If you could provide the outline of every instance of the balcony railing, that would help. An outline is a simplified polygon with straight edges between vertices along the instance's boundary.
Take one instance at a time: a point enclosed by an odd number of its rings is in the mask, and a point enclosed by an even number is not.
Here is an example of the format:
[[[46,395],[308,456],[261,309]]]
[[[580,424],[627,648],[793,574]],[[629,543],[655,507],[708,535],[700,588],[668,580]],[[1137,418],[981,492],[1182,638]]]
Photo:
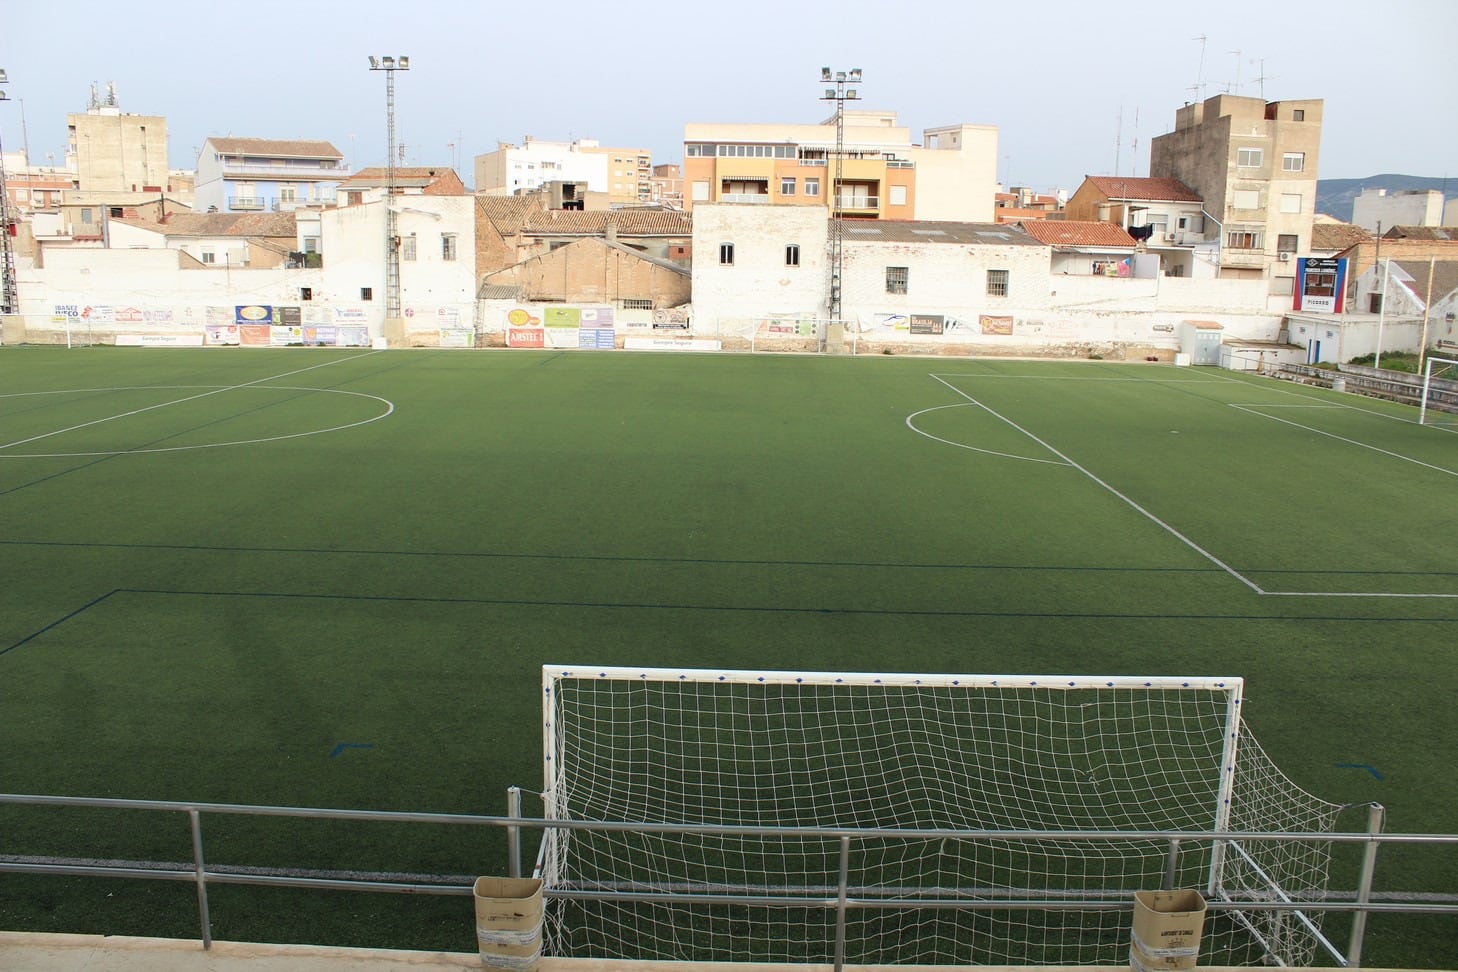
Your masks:
[[[230,211],[260,211],[265,209],[266,201],[263,197],[253,196],[229,196],[228,205]]]
[[[254,162],[231,162],[224,160],[222,164],[224,178],[259,178],[289,181],[335,181],[347,178],[351,173],[347,166],[334,166],[318,163],[287,164]]]
[[[764,204],[769,203],[771,197],[765,193],[723,193],[720,197],[721,202]]]
[[[841,195],[833,198],[833,203],[836,208],[842,210],[879,210],[879,196]]]

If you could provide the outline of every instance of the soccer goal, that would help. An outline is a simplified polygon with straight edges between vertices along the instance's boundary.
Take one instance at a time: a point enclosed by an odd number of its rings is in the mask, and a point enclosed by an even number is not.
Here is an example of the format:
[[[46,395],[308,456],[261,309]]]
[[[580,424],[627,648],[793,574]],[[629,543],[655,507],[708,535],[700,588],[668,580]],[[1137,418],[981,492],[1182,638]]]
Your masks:
[[[65,320],[65,341],[68,349],[73,349],[94,346],[95,340],[90,318],[68,317]]]
[[[1458,360],[1448,358],[1428,356],[1425,360],[1419,418],[1420,424],[1434,424],[1451,428],[1458,427]]]
[[[580,828],[547,830],[539,865],[548,897],[546,955],[653,960],[881,964],[1127,965],[1132,892],[1160,888],[1172,866],[1175,887],[1197,888],[1213,900],[1307,901],[1324,890],[1338,808],[1300,791],[1270,763],[1241,723],[1242,679],[908,675],[544,667],[545,816],[550,820],[709,825],[707,832]],[[1291,911],[1211,910],[1200,964],[1307,964],[1317,944],[1319,919]],[[1169,838],[1113,839],[1070,835],[1149,832],[1314,833],[1311,841],[1192,841],[1172,856]],[[833,906],[842,887],[855,903],[841,927]],[[853,828],[844,860],[841,834],[806,834],[796,829]]]

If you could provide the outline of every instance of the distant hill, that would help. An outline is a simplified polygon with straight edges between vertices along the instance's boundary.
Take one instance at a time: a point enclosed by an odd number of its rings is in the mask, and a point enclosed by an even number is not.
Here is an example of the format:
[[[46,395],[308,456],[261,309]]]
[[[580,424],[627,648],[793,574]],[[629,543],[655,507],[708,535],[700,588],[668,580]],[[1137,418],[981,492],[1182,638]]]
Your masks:
[[[1317,185],[1317,212],[1348,222],[1352,221],[1354,199],[1365,189],[1384,189],[1391,193],[1401,190],[1440,190],[1450,199],[1452,193],[1458,190],[1458,179],[1434,178],[1395,174],[1383,174],[1357,179],[1319,179]]]

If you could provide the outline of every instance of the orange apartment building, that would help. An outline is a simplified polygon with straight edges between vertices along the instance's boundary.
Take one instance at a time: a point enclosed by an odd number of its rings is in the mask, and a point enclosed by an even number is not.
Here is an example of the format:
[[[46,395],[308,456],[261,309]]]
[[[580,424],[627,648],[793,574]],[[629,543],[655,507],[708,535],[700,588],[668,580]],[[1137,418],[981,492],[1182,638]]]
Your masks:
[[[992,222],[996,189],[997,130],[994,126],[956,125],[924,130],[922,143],[912,143],[908,129],[899,125],[895,112],[848,110],[844,113],[842,149],[838,159],[835,116],[817,125],[691,123],[685,126],[683,177],[685,209],[699,202],[837,206],[846,218]],[[838,198],[831,198],[838,168],[841,177]]]

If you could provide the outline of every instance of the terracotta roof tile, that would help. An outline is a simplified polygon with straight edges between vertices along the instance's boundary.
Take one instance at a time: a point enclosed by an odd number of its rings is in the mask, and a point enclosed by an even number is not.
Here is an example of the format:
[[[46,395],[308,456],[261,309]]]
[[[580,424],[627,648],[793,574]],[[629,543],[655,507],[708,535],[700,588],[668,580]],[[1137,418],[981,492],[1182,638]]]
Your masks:
[[[528,235],[543,236],[588,235],[605,237],[609,220],[615,222],[617,235],[627,237],[664,236],[671,237],[690,237],[692,233],[692,220],[690,214],[679,211],[657,210],[584,211],[548,210],[527,214],[522,231]]]
[[[1019,223],[1021,229],[1036,240],[1054,247],[1093,247],[1134,249],[1136,242],[1123,228],[1108,222],[1033,219]]]
[[[1458,227],[1398,225],[1392,227],[1383,234],[1383,239],[1399,239],[1429,241],[1453,241],[1458,240]]]
[[[296,239],[297,225],[294,212],[271,213],[170,213],[164,223],[142,217],[119,219],[124,224],[152,230],[171,236],[217,237],[226,236],[279,238]]]
[[[211,137],[206,140],[219,154],[314,159],[343,159],[342,153],[329,142],[318,140],[285,140],[258,138],[227,137]]]
[[[1108,198],[1118,200],[1143,200],[1201,202],[1203,198],[1176,178],[1156,177],[1086,176],[1087,180],[1092,183]]]
[[[1323,251],[1342,251],[1358,243],[1370,240],[1372,236],[1363,228],[1349,223],[1337,222],[1319,222],[1313,223],[1311,249]]]

